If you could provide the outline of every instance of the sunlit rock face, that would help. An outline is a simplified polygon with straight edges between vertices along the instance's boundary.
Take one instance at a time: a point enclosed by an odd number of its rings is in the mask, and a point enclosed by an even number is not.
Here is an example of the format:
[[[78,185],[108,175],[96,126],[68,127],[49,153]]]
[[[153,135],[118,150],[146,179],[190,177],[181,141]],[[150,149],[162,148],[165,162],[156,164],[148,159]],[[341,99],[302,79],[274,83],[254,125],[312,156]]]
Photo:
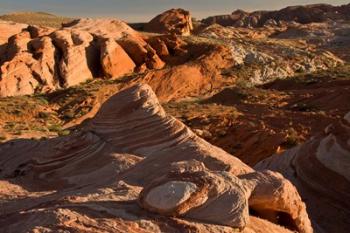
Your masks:
[[[229,232],[235,229],[246,233],[266,231],[279,233],[296,231],[308,233],[312,231],[305,207],[294,186],[278,173],[269,171],[257,172],[233,156],[201,139],[182,123],[165,113],[151,88],[146,85],[136,85],[117,94],[105,102],[95,117],[88,122],[78,131],[68,136],[39,141],[31,140],[16,140],[0,145],[0,197],[2,201],[0,216],[0,231],[7,232],[49,231],[58,232],[69,229],[90,232]]]
[[[1,70],[0,77],[0,96],[5,97],[50,92],[55,90],[80,84],[91,79],[104,77],[112,79],[123,77],[141,69],[161,69],[166,65],[159,57],[157,53],[144,39],[141,35],[122,21],[114,19],[79,19],[66,24],[60,29],[46,28],[34,26],[23,27],[21,32],[12,29],[13,34],[5,44],[0,44],[0,66]],[[0,30],[4,25],[0,23]],[[7,23],[9,27],[13,24]]]
[[[192,20],[190,12],[183,9],[172,9],[162,13],[154,18],[148,23],[146,24],[144,29],[147,31],[151,32],[160,33],[166,34],[171,33],[185,36],[190,35],[193,28]]]
[[[112,39],[103,39],[101,42],[100,58],[101,60],[102,70],[104,71],[104,75],[108,78],[119,77],[128,74],[132,73],[136,67],[134,62],[120,45]]]
[[[327,127],[322,134],[314,137],[302,145],[288,151],[281,155],[276,155],[257,164],[255,168],[258,170],[263,169],[269,169],[280,172],[294,184],[298,189],[306,203],[314,226],[317,232],[347,232],[350,226],[348,220],[349,212],[350,172],[349,174],[350,162],[350,112],[345,117],[338,122]],[[324,218],[332,219],[332,222],[323,221]]]
[[[29,25],[23,24],[22,24],[0,20],[0,46],[7,42],[8,38],[22,31],[22,29],[26,28]]]

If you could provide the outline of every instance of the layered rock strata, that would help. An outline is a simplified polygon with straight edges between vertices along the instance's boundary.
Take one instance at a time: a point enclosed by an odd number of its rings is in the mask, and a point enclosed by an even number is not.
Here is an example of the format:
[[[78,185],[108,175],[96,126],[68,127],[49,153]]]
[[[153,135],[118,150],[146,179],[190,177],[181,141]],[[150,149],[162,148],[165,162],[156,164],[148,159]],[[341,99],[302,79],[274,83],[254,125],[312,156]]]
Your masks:
[[[287,232],[296,231],[308,233],[312,231],[305,207],[293,185],[277,173],[268,171],[256,172],[236,158],[195,135],[190,129],[174,118],[166,114],[149,86],[145,85],[138,85],[121,92],[110,98],[91,121],[79,131],[68,136],[39,141],[31,140],[16,140],[0,145],[0,196],[1,200],[0,225],[3,232],[52,231],[75,230],[91,232],[115,231],[120,232],[218,232],[231,232],[233,228],[246,232],[259,232],[263,229],[272,232]]]

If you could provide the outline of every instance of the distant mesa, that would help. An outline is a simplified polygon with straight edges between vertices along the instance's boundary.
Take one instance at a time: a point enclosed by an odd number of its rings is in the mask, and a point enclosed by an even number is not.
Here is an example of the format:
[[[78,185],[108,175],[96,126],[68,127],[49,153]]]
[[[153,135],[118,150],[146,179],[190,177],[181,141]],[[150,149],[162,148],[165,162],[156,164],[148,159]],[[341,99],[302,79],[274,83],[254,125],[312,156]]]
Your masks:
[[[223,26],[248,27],[261,27],[266,24],[288,22],[295,22],[305,24],[316,22],[323,22],[329,20],[350,19],[350,4],[346,5],[338,6],[334,6],[326,4],[313,4],[315,5],[295,6],[287,7],[283,9],[275,11],[255,11],[250,13],[240,10],[235,11],[229,15],[225,15],[213,16],[203,19],[201,22],[207,25],[215,24],[219,24]]]

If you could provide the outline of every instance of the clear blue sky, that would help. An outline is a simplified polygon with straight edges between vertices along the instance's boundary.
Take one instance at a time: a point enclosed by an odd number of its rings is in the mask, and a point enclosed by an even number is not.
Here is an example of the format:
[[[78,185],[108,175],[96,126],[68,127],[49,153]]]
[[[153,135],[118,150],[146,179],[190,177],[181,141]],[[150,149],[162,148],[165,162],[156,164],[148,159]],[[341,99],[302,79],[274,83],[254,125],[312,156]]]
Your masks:
[[[319,0],[234,0],[0,0],[0,14],[16,11],[43,11],[66,16],[87,17],[116,17],[131,22],[136,22],[147,21],[157,14],[165,10],[172,8],[179,7],[187,9],[191,11],[193,16],[199,18],[203,18],[210,15],[231,13],[235,9],[242,9],[250,11],[254,10],[271,9],[277,9],[292,5],[319,3],[329,3],[336,5],[347,4],[350,0],[329,0],[327,1]]]

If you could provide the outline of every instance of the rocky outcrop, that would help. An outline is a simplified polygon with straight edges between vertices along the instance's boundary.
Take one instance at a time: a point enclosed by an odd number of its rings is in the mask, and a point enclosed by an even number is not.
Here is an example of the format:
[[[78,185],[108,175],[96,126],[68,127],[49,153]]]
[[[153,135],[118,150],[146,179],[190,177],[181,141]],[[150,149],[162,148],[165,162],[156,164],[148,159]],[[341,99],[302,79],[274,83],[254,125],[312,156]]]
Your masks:
[[[201,43],[187,43],[177,35],[166,35],[143,38],[125,24],[118,26],[119,21],[101,20],[78,20],[72,26],[51,32],[50,29],[32,26],[10,39],[6,51],[6,62],[2,64],[2,70],[0,82],[0,96],[12,96],[48,92],[82,83],[88,80],[101,77],[117,79],[135,72],[139,75],[124,85],[129,86],[140,82],[149,84],[155,89],[161,100],[167,101],[172,99],[183,98],[190,94],[194,96],[204,93],[209,93],[220,87],[226,80],[222,79],[221,70],[229,67],[233,64],[230,50],[221,45]],[[113,30],[125,30],[124,36],[118,31]],[[97,30],[100,26],[101,30]]]
[[[256,170],[269,169],[280,172],[292,182],[298,189],[302,197],[306,202],[313,224],[317,232],[347,232],[349,228],[350,224],[348,220],[350,203],[349,200],[350,187],[349,180],[350,136],[350,112],[345,117],[338,122],[327,127],[322,134],[314,137],[302,145],[285,152],[284,154],[276,155],[263,161],[256,165]],[[323,219],[332,219],[331,223]]]
[[[193,30],[192,19],[190,14],[191,13],[187,11],[182,9],[171,9],[159,15],[154,18],[144,26],[144,30],[150,32],[160,33],[165,34],[173,34],[182,35],[187,36],[185,35],[190,35],[192,30]]]
[[[24,31],[19,34],[14,36],[9,39],[8,47],[6,57],[4,58],[8,60],[1,65],[0,96],[8,96],[32,94],[36,92],[43,92],[55,90],[58,87],[59,81],[55,63],[57,54],[57,49],[53,46],[51,38],[45,36],[41,38],[31,39],[28,32]]]
[[[98,38],[110,38],[118,42],[139,68],[144,65],[151,69],[161,69],[165,65],[163,61],[159,58],[157,54],[152,47],[148,45],[148,44],[139,33],[134,30],[122,21],[113,19],[114,20],[96,19],[80,19],[64,25],[66,28],[75,29],[88,32]]]
[[[72,86],[93,78],[92,67],[88,66],[93,62],[88,61],[89,57],[97,59],[98,52],[93,50],[92,44],[93,40],[93,36],[89,33],[84,31],[68,30],[60,30],[53,33],[52,36],[54,42],[61,52],[62,53],[62,57],[59,62],[59,68],[61,77],[63,80],[66,87]]]
[[[143,37],[123,22],[116,20],[102,20],[80,19],[67,24],[61,29],[55,29],[35,26],[31,26],[11,38],[6,46],[0,81],[0,96],[6,96],[21,95],[50,92],[62,88],[73,86],[95,78],[110,78],[117,79],[133,73],[139,73],[138,77],[125,85],[129,86],[137,82],[149,83],[155,89],[161,100],[170,100],[176,98],[182,98],[189,94],[195,95],[211,92],[228,80],[222,79],[221,70],[232,66],[232,54],[225,46],[218,44],[187,42],[175,35],[164,35]]]
[[[1,67],[0,88],[0,96],[26,95],[53,91],[60,88],[73,86],[95,78],[103,77],[116,79],[132,73],[136,70],[157,69],[162,69],[166,65],[159,57],[156,51],[135,31],[122,21],[114,20],[102,20],[80,19],[65,25],[64,29],[56,29],[34,26],[30,26],[21,32],[9,38],[8,43],[1,48],[2,58],[0,62]]]
[[[41,92],[48,92],[54,90],[59,86],[62,81],[60,78],[56,62],[59,56],[59,52],[57,48],[53,44],[53,42],[51,38],[47,36],[42,36],[44,37],[33,39],[30,44],[30,45],[34,50],[33,56],[37,62],[35,66],[32,67],[33,72],[36,74],[36,77],[41,79],[41,83],[42,87]]]
[[[149,86],[145,85],[138,85],[117,94],[104,103],[97,115],[80,130],[68,136],[39,141],[31,140],[17,140],[0,145],[0,197],[2,201],[0,224],[0,231],[59,231],[64,229],[84,231],[106,232],[232,232],[233,227],[245,232],[259,232],[263,229],[269,232],[290,232],[294,230],[307,233],[312,231],[304,205],[294,187],[278,173],[267,171],[257,172],[231,155],[199,138],[190,129],[174,118],[166,114]],[[248,207],[253,209],[259,218],[249,215]]]

